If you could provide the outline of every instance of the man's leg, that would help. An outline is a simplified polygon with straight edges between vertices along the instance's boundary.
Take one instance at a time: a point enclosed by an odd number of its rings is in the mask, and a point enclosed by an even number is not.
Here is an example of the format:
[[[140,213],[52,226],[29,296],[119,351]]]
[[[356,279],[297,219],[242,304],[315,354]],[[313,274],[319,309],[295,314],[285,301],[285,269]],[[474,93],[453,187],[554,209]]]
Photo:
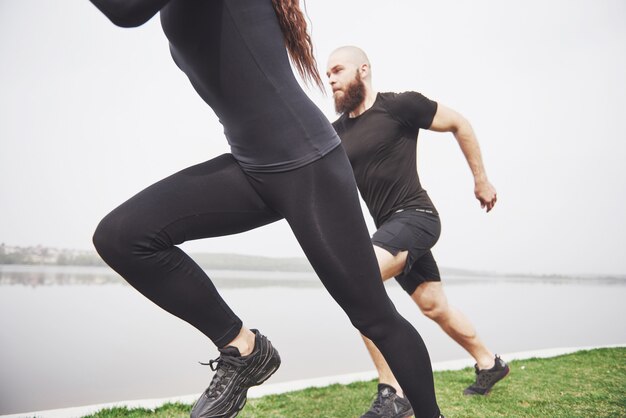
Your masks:
[[[472,324],[461,312],[449,306],[440,281],[426,281],[418,286],[411,296],[425,315],[439,324],[444,331],[475,358],[476,362],[475,369],[476,381],[464,390],[464,395],[486,395],[496,383],[505,377],[509,372],[509,367],[504,361],[490,352],[478,337]]]
[[[481,341],[471,323],[464,314],[449,305],[441,283],[437,281],[427,281],[420,284],[411,296],[424,314],[429,318],[435,321],[447,334],[467,351],[476,361],[479,370],[483,371],[495,367],[495,356]],[[382,248],[374,246],[375,252],[383,281],[402,273],[407,260],[408,252],[403,250],[394,255]],[[363,336],[363,339],[379,375],[379,382],[394,387],[401,397],[403,392],[381,353],[371,341]]]
[[[413,293],[411,297],[419,307],[423,314],[435,322],[455,341],[460,345],[475,359],[477,364],[480,369],[488,369],[494,366],[494,355],[482,342],[478,336],[474,327],[464,314],[449,305],[445,294],[441,282],[430,282],[428,281],[421,284]]]

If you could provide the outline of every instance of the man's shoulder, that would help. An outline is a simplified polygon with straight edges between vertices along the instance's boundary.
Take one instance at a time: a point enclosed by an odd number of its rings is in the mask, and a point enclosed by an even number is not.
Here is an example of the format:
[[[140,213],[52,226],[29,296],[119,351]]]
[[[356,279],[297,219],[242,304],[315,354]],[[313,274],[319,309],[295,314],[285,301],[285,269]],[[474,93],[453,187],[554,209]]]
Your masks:
[[[403,113],[409,109],[419,98],[421,94],[414,91],[406,91],[402,92],[379,92],[379,105],[392,115],[395,115],[399,113]]]
[[[416,91],[404,91],[402,92],[380,92],[379,95],[383,102],[402,102],[415,100],[424,97],[422,94]]]
[[[437,108],[437,103],[429,99],[420,93],[415,91],[406,91],[398,93],[394,92],[380,93],[380,104],[390,116],[400,123],[414,130],[427,129],[431,124]]]

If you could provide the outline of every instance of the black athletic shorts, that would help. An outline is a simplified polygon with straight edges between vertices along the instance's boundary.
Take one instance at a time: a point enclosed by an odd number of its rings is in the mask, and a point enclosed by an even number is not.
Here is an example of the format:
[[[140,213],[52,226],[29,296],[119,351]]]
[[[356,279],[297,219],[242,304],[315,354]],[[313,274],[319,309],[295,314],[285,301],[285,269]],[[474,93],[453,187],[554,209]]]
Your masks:
[[[372,237],[373,244],[386,250],[395,256],[402,251],[408,251],[407,261],[402,273],[395,277],[398,282],[407,293],[412,294],[420,284],[426,281],[441,281],[437,265],[430,249],[435,245],[440,235],[441,227],[438,214],[422,209],[405,209],[394,213],[386,222],[382,224]]]

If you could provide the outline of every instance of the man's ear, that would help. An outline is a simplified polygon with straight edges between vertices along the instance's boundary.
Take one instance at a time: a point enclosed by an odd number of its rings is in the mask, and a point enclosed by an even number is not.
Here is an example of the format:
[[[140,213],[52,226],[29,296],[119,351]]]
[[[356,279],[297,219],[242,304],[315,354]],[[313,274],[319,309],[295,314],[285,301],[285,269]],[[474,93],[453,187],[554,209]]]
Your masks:
[[[369,65],[364,63],[359,67],[359,71],[361,78],[365,78],[370,75],[370,70]]]

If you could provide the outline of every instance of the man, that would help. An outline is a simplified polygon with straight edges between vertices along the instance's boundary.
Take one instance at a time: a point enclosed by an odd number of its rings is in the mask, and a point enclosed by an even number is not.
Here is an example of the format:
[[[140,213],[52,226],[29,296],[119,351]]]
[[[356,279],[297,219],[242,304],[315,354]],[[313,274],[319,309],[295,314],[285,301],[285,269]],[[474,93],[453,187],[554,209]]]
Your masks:
[[[488,213],[497,201],[495,188],[488,181],[477,140],[470,124],[458,113],[415,92],[397,93],[378,93],[372,88],[371,67],[366,54],[357,47],[340,47],[329,56],[327,73],[339,119],[333,124],[351,161],[359,189],[377,227],[372,240],[383,280],[394,277],[426,316],[438,323],[445,332],[471,354],[475,361],[476,381],[463,391],[468,395],[486,395],[495,383],[508,375],[509,367],[505,362],[488,350],[478,337],[473,326],[462,313],[448,305],[436,263],[430,250],[439,239],[440,227],[438,214],[426,192],[420,184],[416,168],[416,142],[419,129],[453,133],[471,169],[475,184],[474,194]],[[364,336],[363,338],[379,373],[378,395],[371,408],[362,418],[388,417],[405,418],[413,413],[388,365],[374,344]]]

